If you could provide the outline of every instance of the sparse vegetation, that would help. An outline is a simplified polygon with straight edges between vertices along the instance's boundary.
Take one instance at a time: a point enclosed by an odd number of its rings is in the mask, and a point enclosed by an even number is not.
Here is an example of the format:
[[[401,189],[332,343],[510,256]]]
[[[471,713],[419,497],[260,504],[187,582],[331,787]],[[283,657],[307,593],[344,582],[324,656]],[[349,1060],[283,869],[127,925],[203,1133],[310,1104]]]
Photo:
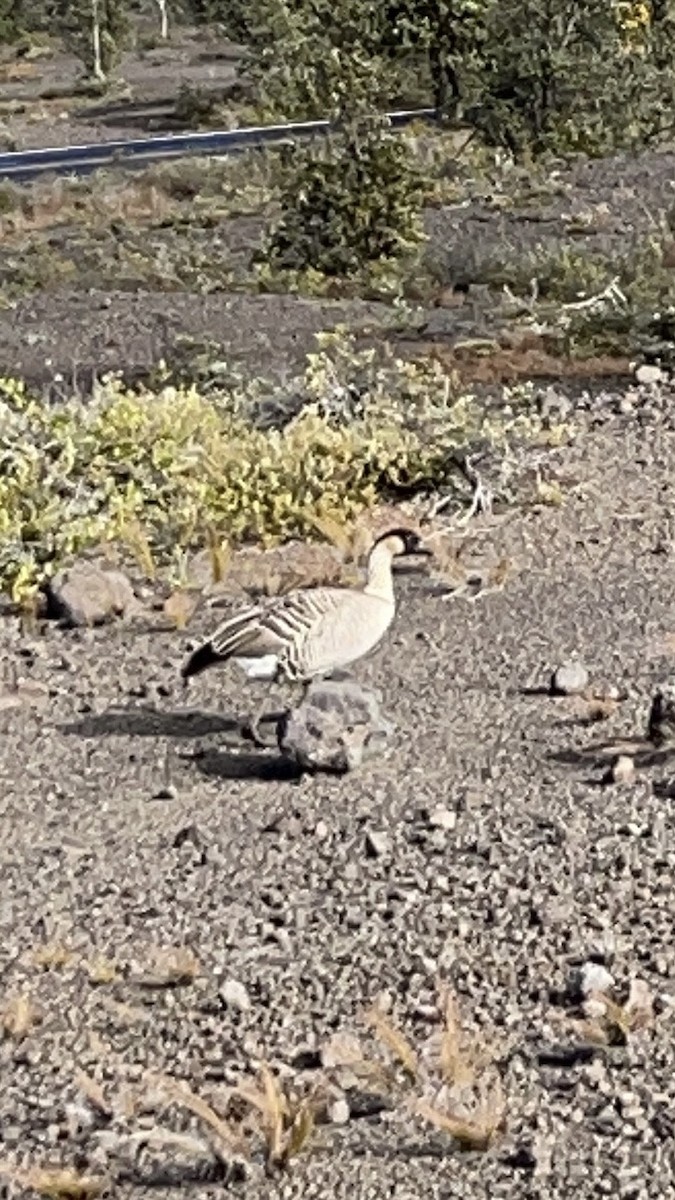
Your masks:
[[[654,1020],[654,1006],[651,991],[643,979],[633,978],[625,995],[618,1000],[613,989],[591,992],[582,1005],[583,1019],[579,1022],[581,1030],[590,1040],[602,1045],[625,1046],[634,1035],[650,1027]]]
[[[105,83],[125,43],[129,30],[129,0],[53,0],[53,27],[81,59],[86,69],[97,82]]]
[[[346,1069],[359,1087],[386,1098],[387,1102],[449,1135],[449,1149],[486,1151],[504,1130],[506,1107],[494,1046],[462,1027],[454,995],[445,988],[439,994],[439,1018],[435,1031],[417,1047],[378,1004],[366,1011],[363,1021],[370,1035],[363,1039],[349,1033],[336,1033],[328,1048],[328,1065],[307,1082],[274,1072],[266,1063],[234,1085],[225,1096],[208,1101],[183,1082],[164,1077],[155,1081],[156,1088],[171,1102],[193,1113],[207,1131],[216,1157],[262,1163],[267,1171],[287,1169],[302,1152],[311,1151],[314,1133],[329,1122],[329,1108],[339,1079]]]
[[[81,1172],[72,1167],[52,1168],[36,1167],[25,1171],[8,1169],[3,1171],[0,1164],[0,1171],[14,1183],[24,1189],[48,1200],[94,1200],[106,1190],[107,1182],[104,1178]]]
[[[0,580],[16,600],[30,592],[57,564],[73,554],[111,540],[137,543],[141,528],[145,553],[179,572],[186,551],[204,543],[212,529],[220,541],[271,540],[316,532],[316,516],[334,517],[344,524],[387,492],[441,484],[453,476],[452,453],[477,438],[489,438],[505,448],[511,440],[535,435],[542,425],[523,397],[506,395],[499,409],[471,395],[456,395],[451,380],[438,364],[415,364],[355,350],[352,342],[335,335],[324,337],[321,350],[309,358],[302,386],[306,403],[297,416],[276,428],[258,429],[250,420],[265,391],[255,380],[246,389],[200,392],[195,388],[128,391],[113,379],[103,383],[89,402],[77,398],[56,407],[29,394],[20,382],[3,380],[1,391]]]
[[[6,1036],[16,1041],[21,1041],[32,1029],[39,1019],[39,1012],[28,992],[23,992],[8,1001],[0,1014],[0,1032]]]
[[[365,1020],[375,1039],[386,1051],[390,1060],[402,1070],[403,1091],[414,1115],[448,1134],[458,1149],[485,1151],[504,1129],[506,1105],[499,1073],[495,1065],[496,1049],[483,1038],[470,1034],[462,1025],[455,997],[449,989],[441,988],[438,996],[439,1028],[418,1050],[384,1010],[375,1005],[365,1015]],[[396,1095],[399,1084],[395,1075],[389,1079]]]

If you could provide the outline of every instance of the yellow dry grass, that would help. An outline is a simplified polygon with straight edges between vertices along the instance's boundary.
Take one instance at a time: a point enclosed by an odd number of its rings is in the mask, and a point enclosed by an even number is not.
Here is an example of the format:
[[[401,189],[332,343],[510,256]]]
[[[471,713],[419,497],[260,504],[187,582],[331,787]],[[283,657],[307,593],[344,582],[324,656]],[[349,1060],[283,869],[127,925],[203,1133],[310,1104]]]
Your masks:
[[[33,1167],[26,1170],[18,1170],[7,1164],[0,1164],[0,1174],[4,1174],[12,1183],[28,1191],[51,1200],[92,1200],[101,1195],[109,1182],[103,1177],[82,1173],[71,1167]]]
[[[265,1146],[265,1162],[268,1170],[286,1168],[307,1146],[315,1128],[317,1095],[316,1091],[297,1097],[291,1095],[282,1085],[266,1063],[260,1065],[257,1081],[253,1083],[243,1082],[234,1089],[234,1093],[256,1112]]]
[[[73,951],[56,938],[47,942],[33,952],[31,957],[34,965],[46,970],[58,970],[72,963],[75,957]]]
[[[24,992],[8,1000],[0,1015],[0,1028],[5,1035],[17,1041],[21,1041],[40,1019],[40,1013],[28,992]]]

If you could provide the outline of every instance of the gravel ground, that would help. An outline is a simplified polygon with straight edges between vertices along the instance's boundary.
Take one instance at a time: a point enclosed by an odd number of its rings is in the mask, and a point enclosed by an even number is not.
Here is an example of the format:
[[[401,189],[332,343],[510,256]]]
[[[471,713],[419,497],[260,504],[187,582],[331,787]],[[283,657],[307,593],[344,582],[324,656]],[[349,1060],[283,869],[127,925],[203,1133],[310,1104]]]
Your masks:
[[[603,744],[643,734],[654,686],[672,667],[674,561],[668,535],[674,500],[675,436],[666,404],[592,423],[565,456],[565,470],[578,482],[561,508],[493,517],[477,538],[510,558],[515,569],[503,589],[472,602],[439,596],[424,575],[401,579],[399,617],[389,640],[357,672],[380,688],[399,735],[383,760],[350,777],[290,779],[273,752],[250,752],[231,730],[230,717],[248,706],[230,670],[201,678],[191,697],[202,716],[188,715],[176,677],[189,637],[123,625],[86,635],[53,629],[21,635],[10,620],[0,626],[4,655],[35,688],[33,709],[0,712],[0,968],[5,1009],[0,1106],[0,1159],[112,1171],[116,1198],[223,1195],[223,1182],[190,1187],[196,1168],[174,1146],[125,1158],[120,1131],[197,1129],[184,1113],[153,1098],[145,1072],[175,1075],[208,1098],[263,1056],[297,1081],[316,1077],[316,1054],[334,1032],[356,1030],[361,1007],[386,992],[398,1020],[418,1044],[434,1029],[430,1004],[437,976],[453,986],[465,1023],[495,1045],[506,1105],[506,1130],[487,1153],[461,1153],[404,1105],[320,1128],[288,1175],[268,1180],[254,1163],[231,1191],[244,1197],[524,1196],[666,1196],[673,1186],[675,952],[672,943],[672,873],[675,856],[668,801],[657,786],[669,775],[666,753],[641,758],[633,781],[601,787]],[[583,1049],[564,994],[573,968],[596,955],[622,985],[640,976],[654,996],[656,1020],[624,1046]],[[585,724],[579,701],[538,694],[554,666],[577,655],[595,683],[614,684],[628,696],[603,724]],[[188,947],[201,969],[181,986],[154,987],[143,977],[155,952]],[[28,993],[41,1018],[20,1037],[10,1035],[12,1003]],[[121,1105],[113,1121],[85,1099],[77,1070],[100,1082],[108,1105]],[[439,829],[428,815],[440,805],[450,814]],[[52,947],[39,966],[32,956],[45,944]]]

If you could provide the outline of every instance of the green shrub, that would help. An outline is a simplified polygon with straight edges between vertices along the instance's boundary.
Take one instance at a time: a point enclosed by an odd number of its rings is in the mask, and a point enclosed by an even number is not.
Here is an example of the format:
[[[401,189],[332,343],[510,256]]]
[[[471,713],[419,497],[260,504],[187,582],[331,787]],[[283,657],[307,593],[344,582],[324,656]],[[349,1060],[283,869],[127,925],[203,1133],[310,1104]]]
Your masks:
[[[406,146],[377,125],[366,126],[360,123],[352,125],[342,137],[332,138],[324,144],[296,149],[280,197],[281,214],[262,252],[262,258],[275,270],[300,271],[313,270],[329,276],[346,276],[367,268],[369,264],[398,258],[424,240],[420,214],[423,192],[422,180],[412,164]]]
[[[0,45],[16,41],[20,35],[22,28],[23,6],[15,0],[0,0]]]
[[[262,392],[259,384],[202,394],[195,388],[128,391],[115,379],[104,382],[89,401],[74,398],[60,407],[30,396],[21,384],[7,379],[0,383],[0,588],[21,600],[66,557],[109,540],[124,539],[128,529],[141,527],[158,564],[178,565],[187,549],[200,546],[214,534],[235,544],[254,539],[267,542],[314,533],[317,516],[345,523],[390,491],[454,479],[449,455],[485,437],[506,447],[511,439],[532,435],[540,426],[526,406],[506,398],[501,409],[473,396],[453,397],[448,378],[437,364],[413,364],[355,349],[342,335],[323,335],[320,351],[310,356],[300,386],[305,407],[282,427],[260,428],[251,423],[250,413],[258,407]]]

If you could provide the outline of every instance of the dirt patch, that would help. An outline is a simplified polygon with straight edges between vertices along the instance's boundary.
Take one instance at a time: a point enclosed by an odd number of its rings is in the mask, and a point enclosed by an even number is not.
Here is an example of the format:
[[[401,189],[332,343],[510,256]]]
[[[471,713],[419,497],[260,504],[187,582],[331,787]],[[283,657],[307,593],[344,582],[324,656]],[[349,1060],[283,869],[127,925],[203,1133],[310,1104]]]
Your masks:
[[[501,340],[475,339],[446,348],[432,342],[400,340],[400,350],[413,357],[434,359],[465,385],[510,385],[527,380],[583,383],[632,378],[631,360],[607,355],[576,359],[547,351],[543,338],[525,333],[520,336],[503,334]]]
[[[94,290],[85,295],[64,290],[37,294],[0,313],[0,372],[20,375],[39,385],[48,385],[60,374],[65,391],[72,385],[87,392],[93,374],[122,370],[128,377],[145,373],[162,359],[169,360],[179,354],[207,352],[212,361],[224,361],[247,369],[251,374],[283,380],[289,372],[300,370],[306,353],[313,348],[314,333],[341,323],[387,326],[387,306],[360,302],[317,302],[286,296],[230,296],[224,295],[101,293]]]

